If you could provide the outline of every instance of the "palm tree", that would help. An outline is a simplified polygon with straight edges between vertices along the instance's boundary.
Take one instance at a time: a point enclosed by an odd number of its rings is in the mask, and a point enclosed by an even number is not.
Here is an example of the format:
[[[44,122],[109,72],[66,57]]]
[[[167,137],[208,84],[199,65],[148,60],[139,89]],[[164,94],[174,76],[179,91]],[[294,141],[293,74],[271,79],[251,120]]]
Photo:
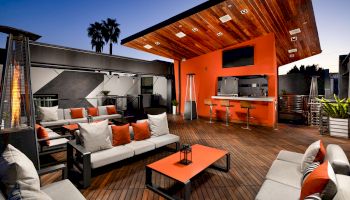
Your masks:
[[[112,56],[112,51],[113,43],[118,43],[118,39],[120,34],[119,24],[117,23],[116,19],[107,18],[107,20],[103,20],[102,23],[103,28],[102,30],[102,34],[104,39],[106,43],[109,43],[109,52]]]
[[[104,40],[103,39],[102,30],[103,28],[101,23],[97,22],[96,22],[92,24],[91,23],[87,30],[88,31],[88,35],[91,39],[92,50],[94,47],[96,51],[96,52],[101,53],[105,44]]]

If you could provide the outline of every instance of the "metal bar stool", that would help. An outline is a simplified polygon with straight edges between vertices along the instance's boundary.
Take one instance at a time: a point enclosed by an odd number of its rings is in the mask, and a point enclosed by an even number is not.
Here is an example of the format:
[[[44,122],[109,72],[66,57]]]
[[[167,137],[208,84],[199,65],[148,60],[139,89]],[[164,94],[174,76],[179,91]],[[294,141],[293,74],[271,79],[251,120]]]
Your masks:
[[[206,99],[205,98],[204,103],[207,107],[208,105],[210,109],[210,114],[209,112],[210,116],[210,120],[209,123],[213,123],[212,120],[213,107],[217,105],[218,104],[214,104],[211,99]]]
[[[251,102],[247,101],[241,101],[240,103],[240,107],[243,109],[247,109],[246,122],[246,126],[241,128],[249,130],[251,130],[249,126],[249,124],[250,118],[254,118],[252,117],[250,117],[250,109],[255,109],[255,107],[251,105]]]
[[[230,101],[228,100],[223,100],[220,102],[221,106],[221,107],[225,107],[226,109],[226,124],[224,125],[229,126],[228,121],[229,123],[230,110],[228,110],[232,107],[234,107],[234,105],[230,105]]]

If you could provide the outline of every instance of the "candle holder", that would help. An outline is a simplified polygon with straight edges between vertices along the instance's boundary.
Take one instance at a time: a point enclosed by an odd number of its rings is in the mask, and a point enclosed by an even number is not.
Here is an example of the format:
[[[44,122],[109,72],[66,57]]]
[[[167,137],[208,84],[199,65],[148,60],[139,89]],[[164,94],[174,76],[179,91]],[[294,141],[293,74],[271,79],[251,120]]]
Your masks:
[[[180,163],[186,165],[188,165],[192,163],[192,149],[190,145],[188,144],[183,144],[181,149],[180,150]]]
[[[87,118],[88,123],[92,123],[93,121],[93,117],[90,115],[88,115]]]

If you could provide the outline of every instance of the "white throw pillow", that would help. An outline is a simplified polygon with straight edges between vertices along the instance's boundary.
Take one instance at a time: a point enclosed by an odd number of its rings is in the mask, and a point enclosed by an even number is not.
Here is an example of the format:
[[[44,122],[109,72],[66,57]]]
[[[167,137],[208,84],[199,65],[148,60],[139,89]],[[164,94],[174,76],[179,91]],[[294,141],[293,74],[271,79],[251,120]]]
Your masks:
[[[164,111],[164,113],[157,115],[148,115],[148,120],[152,136],[160,136],[162,135],[169,134],[168,122],[166,113]]]
[[[46,194],[40,190],[40,180],[36,170],[31,160],[27,158],[24,154],[10,144],[5,148],[5,150],[0,158],[0,181],[5,187],[6,192],[8,199],[12,198],[17,199],[16,197],[20,197],[20,199],[31,199],[50,200],[51,198]]]
[[[40,115],[41,115],[41,119],[43,122],[56,121],[58,120],[58,106],[53,106],[55,107],[38,107]]]
[[[110,133],[108,126],[108,120],[103,120],[105,121],[94,123],[78,123],[79,127],[79,131],[80,141],[87,151],[92,152],[100,151],[101,150],[108,149],[113,147],[111,142]]]
[[[319,160],[315,160],[315,159],[319,152],[321,148],[325,148],[323,146],[323,144],[321,144],[321,140],[318,140],[310,145],[306,150],[303,156],[301,164],[301,172],[304,172],[307,167],[314,162],[316,162]],[[323,160],[319,161],[322,162],[323,162]]]

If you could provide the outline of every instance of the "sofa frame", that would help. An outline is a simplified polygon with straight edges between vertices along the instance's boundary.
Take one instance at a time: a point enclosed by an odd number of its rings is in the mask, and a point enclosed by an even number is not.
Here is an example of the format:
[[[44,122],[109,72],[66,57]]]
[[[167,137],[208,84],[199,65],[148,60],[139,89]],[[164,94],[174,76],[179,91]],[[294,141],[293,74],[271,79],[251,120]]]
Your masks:
[[[91,180],[92,169],[91,162],[91,152],[87,151],[82,145],[78,144],[76,140],[72,140],[67,143],[67,163],[68,173],[69,171],[70,173],[74,166],[78,169],[82,176],[82,180],[81,184],[83,188],[86,188],[90,186]],[[173,142],[175,143],[170,143],[165,146],[175,144],[175,148],[174,151],[176,152],[179,150],[180,146],[180,142]],[[135,157],[135,155],[132,157],[131,158]],[[159,148],[154,148],[157,149]]]

